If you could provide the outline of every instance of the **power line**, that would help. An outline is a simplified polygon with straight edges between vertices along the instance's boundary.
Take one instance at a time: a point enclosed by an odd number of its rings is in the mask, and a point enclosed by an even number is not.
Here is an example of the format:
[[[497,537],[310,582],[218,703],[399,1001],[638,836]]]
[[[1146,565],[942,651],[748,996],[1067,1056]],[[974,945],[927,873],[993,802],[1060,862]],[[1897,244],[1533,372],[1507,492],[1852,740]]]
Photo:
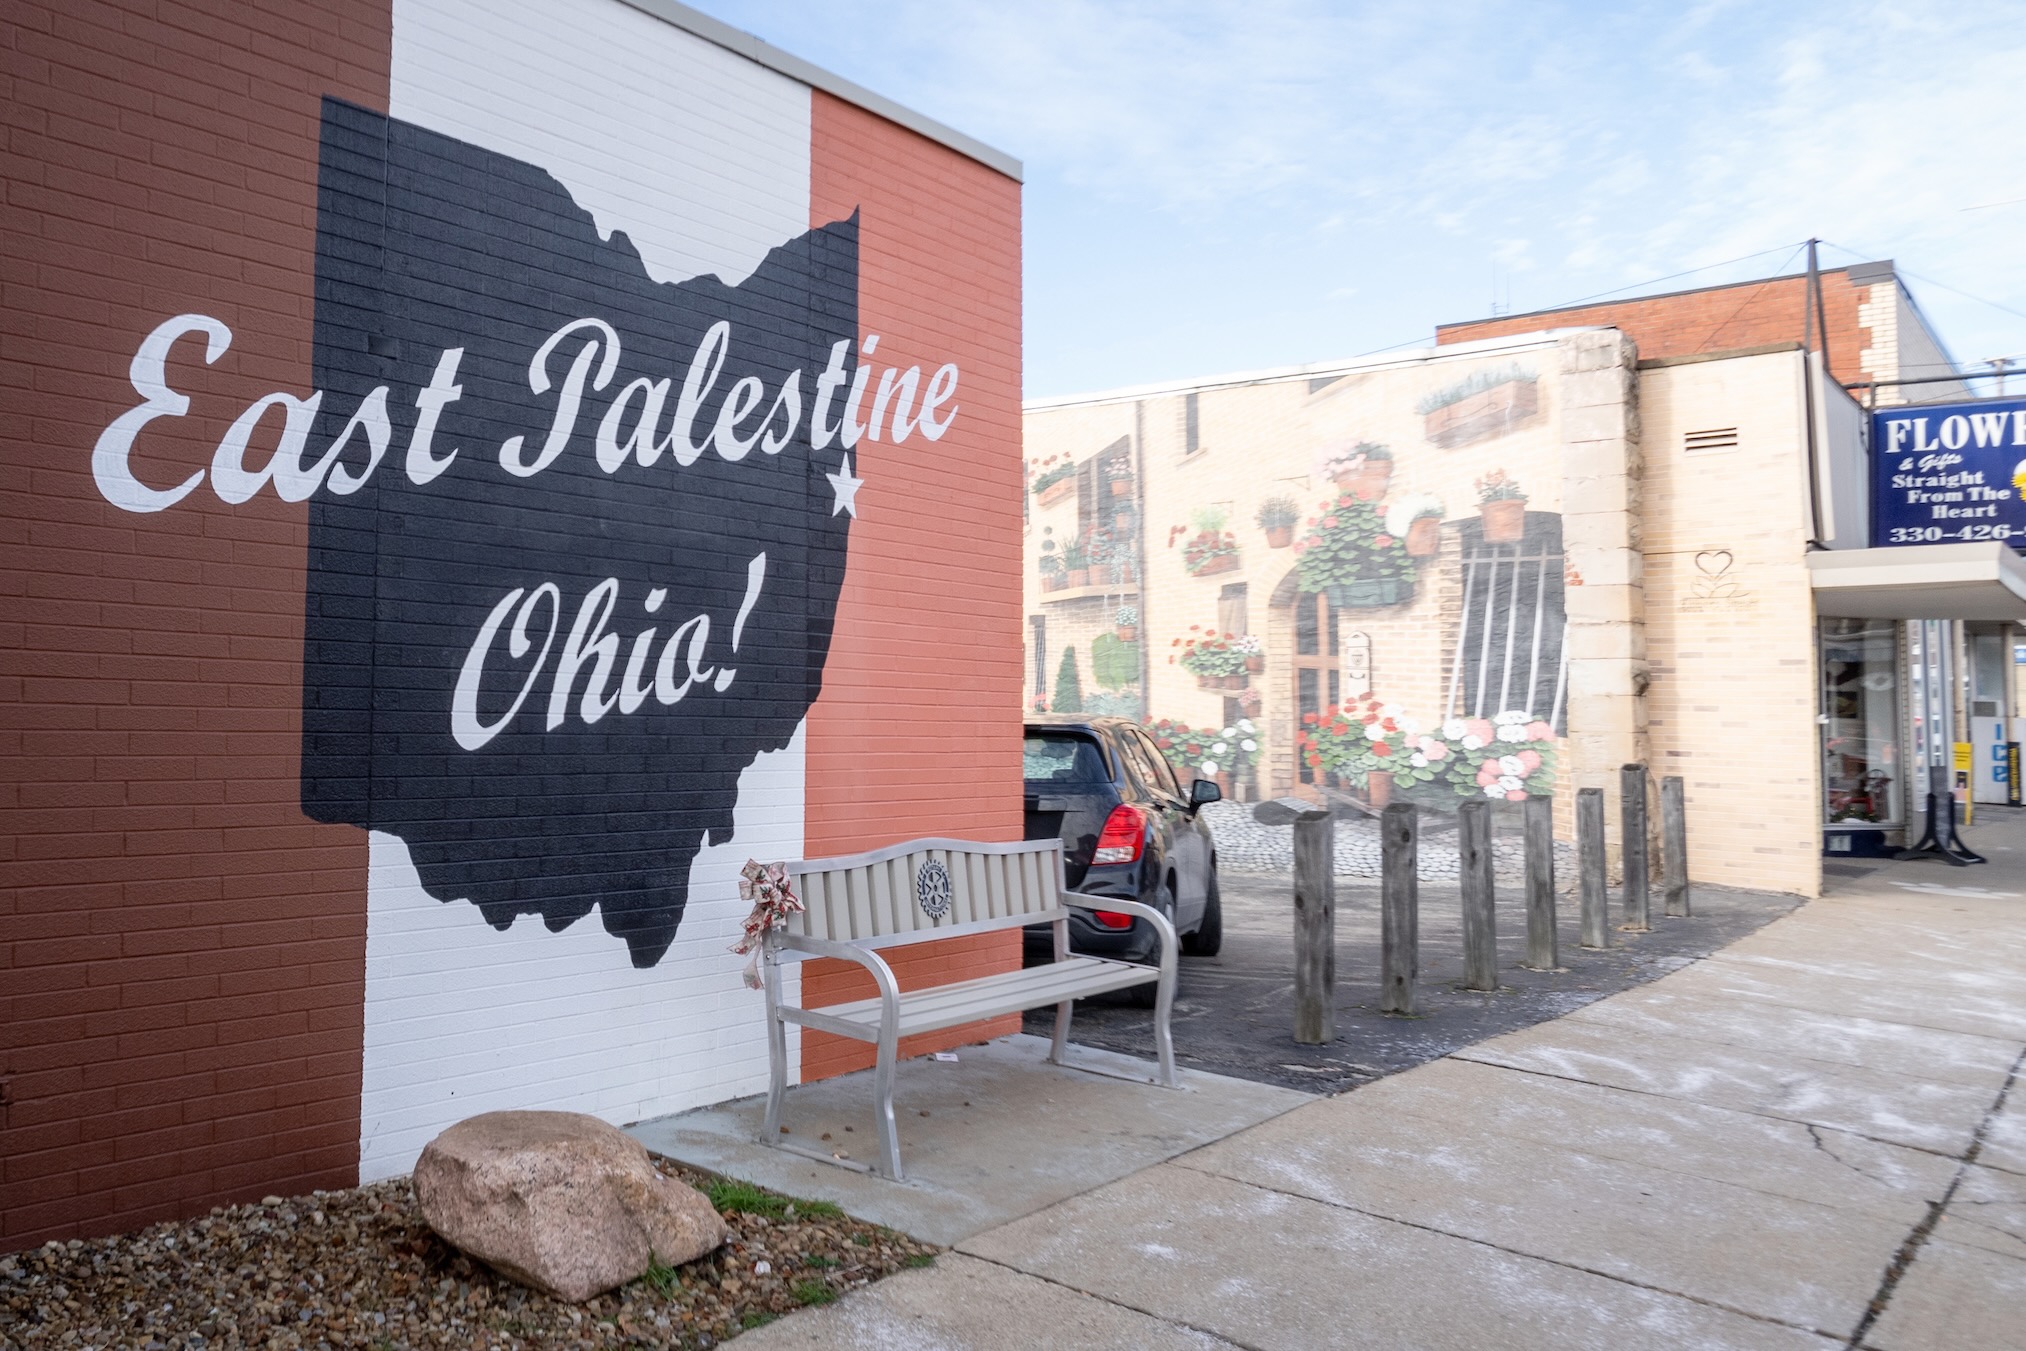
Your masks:
[[[1710,342],[1751,305],[1771,282],[1778,279],[1792,259],[1807,247],[1807,241],[1793,247],[1793,249],[1775,270],[1773,275],[1762,280],[1748,292],[1743,301],[1723,320],[1705,336],[1691,351],[1698,352],[1705,350]]]
[[[1565,302],[1545,308],[1552,310],[1567,308],[1630,291],[1712,270],[1731,266],[1775,253],[1790,246],[1776,246],[1734,259],[1698,267]],[[1802,245],[1797,245],[1792,247],[1796,253]]]
[[[2026,319],[2026,311],[2019,310],[1963,290],[1929,276],[1918,273],[1895,262],[1895,270],[1928,285],[1944,290],[1985,305],[2018,318]],[[1862,254],[1845,246],[1826,240],[1822,242],[1854,257],[1865,259],[1876,255]]]

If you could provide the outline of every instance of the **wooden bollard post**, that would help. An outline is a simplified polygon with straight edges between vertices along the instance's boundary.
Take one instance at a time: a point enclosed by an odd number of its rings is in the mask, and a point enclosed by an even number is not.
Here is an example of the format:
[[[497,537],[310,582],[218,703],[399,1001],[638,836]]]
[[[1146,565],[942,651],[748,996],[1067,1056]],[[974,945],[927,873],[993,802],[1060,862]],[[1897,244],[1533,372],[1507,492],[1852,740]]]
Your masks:
[[[1577,793],[1576,824],[1582,947],[1592,949],[1610,948],[1605,829],[1605,813],[1602,788],[1581,788]]]
[[[1404,801],[1390,803],[1381,813],[1382,887],[1381,1012],[1408,1015],[1415,1013],[1415,983],[1418,977],[1418,813],[1414,804]]]
[[[1683,779],[1679,776],[1664,776],[1661,785],[1662,886],[1665,915],[1672,917],[1687,917],[1691,915],[1686,847],[1685,794]]]
[[[1632,762],[1621,767],[1621,857],[1623,868],[1623,905],[1626,927],[1635,932],[1650,931],[1650,917],[1648,819],[1646,789],[1646,767]]]
[[[1555,883],[1553,822],[1553,798],[1544,796],[1530,796],[1523,802],[1523,830],[1526,882],[1528,955],[1526,965],[1534,970],[1551,971],[1559,968]]]
[[[1498,986],[1490,803],[1480,798],[1464,802],[1459,809],[1459,839],[1462,930],[1466,976],[1465,988],[1478,991],[1495,991]]]
[[[1334,1017],[1335,956],[1334,927],[1334,827],[1330,810],[1298,798],[1281,798],[1257,805],[1254,819],[1266,825],[1293,825],[1294,953],[1295,999],[1294,1038],[1299,1044],[1320,1045],[1335,1040]]]

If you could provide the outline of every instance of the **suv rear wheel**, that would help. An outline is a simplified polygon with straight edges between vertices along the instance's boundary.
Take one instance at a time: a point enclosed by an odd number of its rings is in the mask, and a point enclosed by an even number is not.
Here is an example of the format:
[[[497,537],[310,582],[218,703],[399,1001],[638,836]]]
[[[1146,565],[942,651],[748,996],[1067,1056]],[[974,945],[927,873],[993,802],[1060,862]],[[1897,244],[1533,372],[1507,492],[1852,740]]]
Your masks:
[[[1181,941],[1182,952],[1191,956],[1214,957],[1221,951],[1222,934],[1221,893],[1214,862],[1208,878],[1204,912],[1199,928],[1193,933],[1183,937]]]
[[[1131,987],[1122,992],[1129,1006],[1144,1009],[1153,1009],[1157,1004],[1159,985],[1157,981]],[[1173,884],[1172,880],[1163,887],[1158,907],[1172,925],[1176,914],[1176,898]]]

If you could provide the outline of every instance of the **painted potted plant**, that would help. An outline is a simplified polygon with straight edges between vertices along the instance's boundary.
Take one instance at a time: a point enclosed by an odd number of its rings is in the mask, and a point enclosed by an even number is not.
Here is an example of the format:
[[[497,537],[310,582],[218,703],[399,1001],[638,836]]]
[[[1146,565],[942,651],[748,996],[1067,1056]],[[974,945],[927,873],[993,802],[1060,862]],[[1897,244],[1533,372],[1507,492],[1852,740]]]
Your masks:
[[[1130,466],[1122,459],[1115,459],[1109,464],[1107,480],[1110,496],[1115,499],[1125,499],[1130,497],[1133,487],[1133,476]]]
[[[1069,542],[1064,549],[1067,578],[1067,586],[1074,588],[1088,587],[1091,581],[1087,547],[1081,539]]]
[[[1520,486],[1500,468],[1476,480],[1484,540],[1488,543],[1517,543],[1524,537],[1526,498]]]
[[[1033,481],[1031,489],[1037,502],[1043,506],[1052,506],[1073,494],[1075,490],[1076,465],[1069,456],[1050,456],[1036,467],[1039,471]]]
[[[1233,635],[1203,630],[1198,626],[1190,627],[1202,636],[1173,640],[1172,645],[1182,649],[1170,657],[1195,676],[1201,689],[1241,689],[1247,684],[1244,654],[1237,649]]]
[[[1365,440],[1334,453],[1324,461],[1323,473],[1342,492],[1364,501],[1375,501],[1383,498],[1393,473],[1393,456],[1389,447]]]
[[[1237,786],[1249,780],[1262,753],[1263,733],[1248,716],[1224,728],[1195,728],[1168,718],[1145,723],[1147,731],[1180,778],[1202,777],[1217,780],[1228,796],[1234,796]]]
[[[1436,555],[1440,546],[1440,525],[1446,509],[1440,499],[1430,494],[1411,494],[1393,503],[1384,515],[1388,532],[1403,540],[1406,553],[1411,557],[1421,558]]]
[[[1299,509],[1292,498],[1282,496],[1269,499],[1261,505],[1256,520],[1265,533],[1269,548],[1278,549],[1290,547],[1293,540],[1294,528],[1299,520]]]
[[[1491,718],[1453,719],[1436,730],[1451,754],[1444,760],[1445,778],[1457,796],[1467,798],[1481,795],[1495,800],[1522,801],[1531,795],[1553,793],[1557,744],[1551,724],[1524,710],[1505,710]]]
[[[1052,537],[1052,527],[1044,527],[1038,564],[1044,590],[1053,591],[1062,589],[1066,584],[1066,569],[1064,560],[1057,543]]]
[[[1381,608],[1412,600],[1416,572],[1398,537],[1388,532],[1376,506],[1346,493],[1318,508],[1318,514],[1310,519],[1308,533],[1295,546],[1300,591],[1325,594],[1340,608]]]
[[[1115,610],[1114,620],[1116,637],[1120,642],[1129,643],[1137,641],[1139,613],[1136,607],[1131,605],[1122,605]]]
[[[1102,530],[1093,533],[1086,544],[1086,557],[1092,584],[1125,586],[1134,583],[1136,573],[1134,540],[1128,535],[1120,531]]]
[[[1252,675],[1263,671],[1265,663],[1263,642],[1257,635],[1245,634],[1237,636],[1233,641],[1233,646],[1243,657],[1245,670]]]
[[[1204,576],[1236,570],[1241,562],[1236,539],[1225,527],[1228,517],[1222,509],[1204,508],[1191,515],[1195,532],[1184,544],[1184,567],[1191,575]]]

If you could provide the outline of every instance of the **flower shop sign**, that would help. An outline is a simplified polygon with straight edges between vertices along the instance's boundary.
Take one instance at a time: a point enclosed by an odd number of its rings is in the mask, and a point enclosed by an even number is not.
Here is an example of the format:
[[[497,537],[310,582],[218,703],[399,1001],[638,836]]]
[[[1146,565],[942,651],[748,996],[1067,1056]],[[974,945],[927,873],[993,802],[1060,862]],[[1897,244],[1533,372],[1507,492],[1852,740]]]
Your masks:
[[[2026,398],[1953,404],[1905,406],[1875,413],[1872,420],[1873,500],[1872,545],[1892,546],[1994,540],[2015,542],[2014,547],[2026,547],[2026,438]]]

